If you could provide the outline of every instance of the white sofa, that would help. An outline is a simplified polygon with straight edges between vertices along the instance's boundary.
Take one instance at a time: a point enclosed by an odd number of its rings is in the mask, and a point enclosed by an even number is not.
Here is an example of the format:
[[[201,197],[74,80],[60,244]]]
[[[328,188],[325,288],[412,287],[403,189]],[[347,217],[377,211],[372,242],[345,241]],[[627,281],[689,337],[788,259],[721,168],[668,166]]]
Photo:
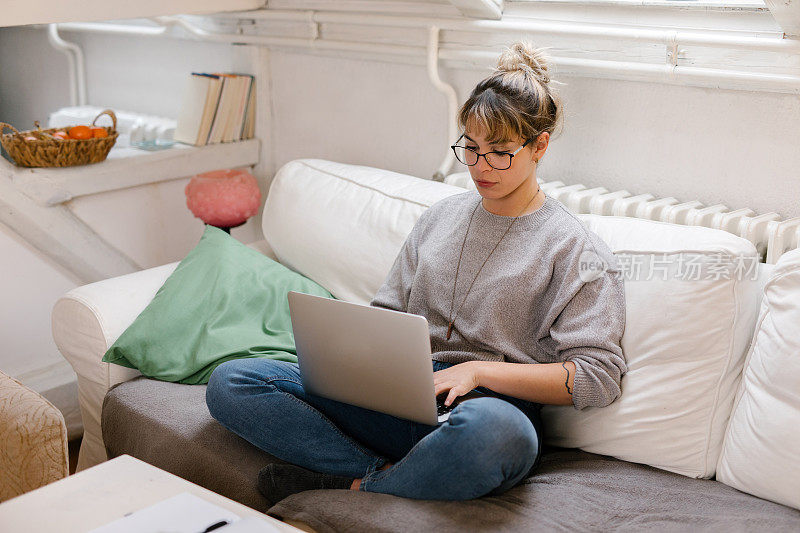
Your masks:
[[[741,377],[764,322],[763,292],[776,267],[757,262],[757,253],[751,242],[724,231],[630,218],[575,215],[605,241],[625,266],[627,316],[623,347],[630,371],[622,378],[622,396],[608,407],[577,410],[570,406],[544,406],[545,445],[605,456],[626,464],[645,465],[677,477],[712,482],[723,455],[729,459],[722,466],[732,487],[775,502],[767,515],[789,521],[770,523],[779,530],[787,524],[800,528],[800,468],[800,453],[783,451],[775,461],[790,461],[778,478],[764,479],[752,472],[736,477],[743,454],[759,455],[794,446],[800,436],[799,429],[780,429],[782,424],[799,423],[800,405],[797,389],[782,391],[790,405],[776,412],[775,437],[788,440],[769,446],[747,429],[748,415],[742,412],[739,427],[729,428],[733,406],[758,396],[758,380],[750,380],[746,392]],[[262,226],[265,239],[248,245],[323,285],[337,298],[367,304],[384,279],[405,238],[421,213],[437,200],[466,189],[373,168],[305,158],[285,164],[274,177],[266,202]],[[80,470],[106,460],[109,443],[103,441],[104,400],[117,402],[107,409],[120,409],[120,402],[144,402],[118,384],[132,381],[150,388],[146,398],[190,386],[154,382],[134,370],[101,362],[104,352],[140,313],[179,263],[173,263],[73,289],[56,301],[51,315],[55,344],[77,373],[84,434],[78,464]],[[738,258],[739,266],[753,270],[742,273],[721,270],[721,259]],[[727,456],[722,453],[731,430],[737,435]],[[800,331],[782,332],[797,339]],[[770,347],[762,340],[762,352]],[[791,380],[779,384],[791,388]]]

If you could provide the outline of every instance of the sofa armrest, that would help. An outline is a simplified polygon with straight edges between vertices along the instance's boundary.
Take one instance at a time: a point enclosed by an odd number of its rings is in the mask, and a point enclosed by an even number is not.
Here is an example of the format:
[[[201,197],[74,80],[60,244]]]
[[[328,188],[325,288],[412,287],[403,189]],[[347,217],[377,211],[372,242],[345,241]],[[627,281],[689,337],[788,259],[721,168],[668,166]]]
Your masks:
[[[83,376],[98,382],[107,382],[110,376],[108,367],[125,368],[101,362],[102,357],[107,350],[132,323],[151,301],[159,289],[176,268],[179,262],[168,264],[100,281],[72,289],[57,300],[52,311],[52,331],[54,340],[61,353],[70,363],[78,376]],[[123,379],[113,380],[109,385],[135,377],[131,376],[116,376]]]
[[[100,361],[106,351],[133,322],[152,300],[156,293],[181,262],[176,262],[100,281],[75,288],[60,297],[54,305],[51,315],[53,339],[60,352],[71,365],[77,375],[79,402],[84,429],[84,433],[77,467],[78,471],[99,464],[107,459],[101,431],[101,413],[104,398],[109,389],[116,384],[135,378],[141,374],[138,370]],[[246,245],[275,260],[274,254],[266,241],[260,240]]]
[[[107,460],[100,425],[102,403],[108,389],[118,383],[132,379],[142,374],[137,370],[100,361],[106,351],[146,307],[180,262],[168,264],[117,277],[111,278],[72,289],[58,299],[54,305],[51,313],[52,335],[58,350],[72,366],[77,376],[79,402],[84,429],[77,469],[82,470]]]

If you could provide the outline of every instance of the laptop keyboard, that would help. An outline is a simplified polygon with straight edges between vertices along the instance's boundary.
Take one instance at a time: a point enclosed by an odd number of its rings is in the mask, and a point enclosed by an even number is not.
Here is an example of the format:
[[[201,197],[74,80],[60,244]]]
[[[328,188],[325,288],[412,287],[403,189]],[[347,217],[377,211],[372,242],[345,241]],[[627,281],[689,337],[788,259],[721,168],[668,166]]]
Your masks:
[[[437,416],[439,416],[450,412],[455,407],[454,403],[449,406],[445,405],[443,400],[439,402],[437,399]]]
[[[461,402],[471,398],[486,396],[487,395],[474,389],[465,395],[457,397],[450,406],[445,406],[444,403],[450,391],[443,392],[436,398],[437,414],[438,422],[442,422],[448,419],[452,410]]]
[[[442,422],[446,421],[449,417],[451,412],[458,403],[454,401],[450,406],[445,406],[444,403],[450,391],[445,391],[436,397],[437,417],[438,422]]]

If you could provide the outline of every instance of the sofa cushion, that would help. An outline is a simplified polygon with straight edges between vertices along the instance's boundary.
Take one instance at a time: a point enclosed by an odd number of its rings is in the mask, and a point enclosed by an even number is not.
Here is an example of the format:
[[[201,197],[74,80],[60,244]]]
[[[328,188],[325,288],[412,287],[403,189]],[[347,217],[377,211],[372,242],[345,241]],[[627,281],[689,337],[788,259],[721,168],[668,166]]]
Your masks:
[[[109,460],[125,453],[263,512],[267,510],[268,503],[257,490],[258,470],[270,462],[284,462],[257,448],[220,424],[210,415],[205,400],[206,385],[189,385],[157,380],[142,375],[129,381],[117,384],[108,390],[102,405],[102,435]]]
[[[737,393],[718,466],[717,479],[738,489],[758,496],[800,509],[800,450],[797,445],[800,437],[800,248],[781,255],[765,286],[760,315],[754,341],[747,358],[741,384]]]
[[[624,274],[626,301],[626,324],[621,344],[629,370],[621,381],[622,395],[610,406],[577,411],[566,406],[544,405],[542,412],[548,442],[554,445],[581,449],[653,466],[692,477],[709,478],[713,475],[749,341],[755,326],[761,282],[753,276],[759,272],[757,251],[751,242],[722,230],[623,217],[582,214],[577,216],[607,243],[619,261]],[[742,259],[742,264],[755,270],[747,274],[721,271],[715,276],[716,265],[736,268],[725,254]],[[689,271],[689,265],[700,265],[700,271]]]
[[[289,162],[279,169],[270,186],[262,217],[263,234],[281,263],[297,271],[328,289],[335,298],[367,304],[382,284],[404,241],[422,212],[435,202],[450,195],[465,192],[461,188],[380,169],[315,159],[302,159]]]
[[[137,369],[144,375],[164,380],[189,384],[207,383],[213,370],[223,362],[233,359],[259,357],[295,362],[297,358],[290,317],[287,294],[291,290],[330,298],[330,293],[317,284],[247,246],[217,227],[206,225],[203,236],[167,279],[147,306],[106,352],[101,361]]]
[[[687,531],[796,531],[800,524],[800,511],[742,493],[714,480],[694,479],[657,469],[575,449],[544,447],[542,461],[535,474],[500,496],[453,502],[412,500],[385,494],[337,490],[315,490],[291,495],[269,509],[269,514],[279,519],[303,522],[318,532],[431,531],[506,531],[643,531],[683,533]]]
[[[624,217],[577,215],[590,229],[596,232],[625,264],[641,264],[640,278],[626,281],[626,331],[621,342],[630,368],[622,380],[623,396],[606,408],[588,408],[578,411],[570,406],[545,406],[550,444],[605,454],[658,467],[693,477],[711,477],[714,473],[726,425],[749,340],[755,325],[762,278],[752,279],[748,271],[740,279],[676,280],[682,268],[702,265],[703,274],[709,274],[725,253],[742,259],[742,264],[760,274],[757,251],[750,241],[721,230]],[[270,188],[263,217],[263,232],[281,262],[325,286],[335,297],[367,304],[384,280],[404,240],[421,213],[434,202],[465,189],[379,169],[304,158],[286,164],[278,172]],[[667,267],[667,280],[658,279]]]
[[[797,531],[800,526],[800,511],[745,494],[716,481],[693,479],[658,469],[587,452],[543,446],[542,462],[528,482],[497,496],[458,502],[412,500],[384,494],[339,490],[316,490],[293,495],[270,508],[256,488],[258,470],[267,463],[280,461],[221,426],[210,414],[205,403],[206,385],[188,385],[159,381],[141,376],[110,389],[103,404],[103,435],[110,457],[129,454],[262,512],[311,525],[315,531],[504,531],[642,529],[665,531],[708,530],[746,530]]]

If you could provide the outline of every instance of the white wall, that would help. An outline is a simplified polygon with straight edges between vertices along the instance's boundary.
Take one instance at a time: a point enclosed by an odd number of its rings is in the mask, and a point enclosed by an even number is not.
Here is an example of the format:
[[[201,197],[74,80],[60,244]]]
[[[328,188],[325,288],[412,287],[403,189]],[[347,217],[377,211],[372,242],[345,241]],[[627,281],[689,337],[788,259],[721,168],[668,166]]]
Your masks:
[[[445,99],[428,81],[424,66],[377,61],[326,57],[284,50],[261,54],[251,47],[158,38],[115,37],[63,31],[63,37],[80,45],[86,56],[89,104],[176,118],[184,80],[190,71],[270,72],[270,79],[259,78],[259,91],[270,91],[271,106],[258,109],[263,142],[259,174],[264,190],[274,169],[295,158],[312,157],[380,167],[425,178],[434,174],[449,143]],[[541,178],[672,197],[684,201],[696,199],[707,205],[723,202],[732,208],[751,207],[760,213],[775,211],[784,217],[800,216],[800,152],[797,148],[800,119],[800,100],[796,95],[735,91],[574,77],[561,79],[566,115],[564,135],[553,140],[540,168]],[[183,192],[184,179],[167,184],[74,199],[71,206],[106,239],[148,267],[181,259],[202,235],[202,225],[186,210]],[[0,226],[3,307],[0,328],[0,368],[13,375],[60,358],[50,336],[49,315],[54,300],[75,285],[67,275]],[[48,113],[68,103],[67,58],[50,47],[43,29],[0,28],[0,120],[28,130],[37,118],[45,126]],[[442,79],[455,85],[462,102],[484,72],[442,69]],[[242,242],[260,239],[258,218],[232,232]]]
[[[3,296],[0,318],[0,369],[43,393],[64,412],[71,439],[81,433],[74,374],[57,349],[52,339],[50,317],[52,306],[60,296],[81,283],[39,251],[29,246],[8,227],[0,224],[0,292]],[[63,37],[81,44],[86,58],[89,103],[118,110],[127,110],[176,118],[184,78],[190,70],[249,71],[251,50],[239,50],[235,47],[161,39],[110,38],[64,32]],[[180,260],[199,241],[204,225],[187,210],[183,191],[188,178],[77,198],[65,204],[103,238],[146,268]],[[49,46],[45,29],[22,28],[0,28],[0,61],[2,76],[0,84],[0,121],[9,123],[21,130],[33,128],[34,119],[46,127],[49,113],[69,104],[67,57]],[[232,234],[245,243],[261,239],[259,221],[251,219],[246,225],[233,229]]]
[[[671,86],[637,82],[572,77],[560,79],[566,117],[563,134],[552,141],[539,169],[541,179],[627,190],[635,194],[649,192],[657,196],[673,196],[682,201],[699,200],[708,205],[725,202],[731,208],[750,207],[761,213],[775,210],[784,217],[800,216],[800,150],[796,150],[800,128],[800,99],[795,95]],[[430,85],[423,67],[361,62],[347,59],[335,60],[298,53],[271,53],[272,60],[276,164],[300,157],[319,157],[381,167],[422,177],[430,177],[439,165],[444,149],[456,139],[447,139],[445,98]],[[477,71],[442,71],[442,78],[456,86],[461,104],[484,74]]]
[[[65,292],[76,285],[69,273],[63,271],[56,265],[48,260],[4,225],[0,223],[0,256],[2,260],[2,275],[0,279],[0,292],[2,299],[0,310],[0,336],[2,340],[0,358],[0,370],[14,377],[32,371],[45,364],[53,364],[62,360],[49,333],[50,323],[48,310],[54,303],[53,295]]]
[[[751,207],[759,212],[776,211],[784,217],[800,215],[796,199],[800,190],[800,151],[796,150],[800,115],[800,98],[790,94],[713,89],[602,79],[562,77],[567,124],[563,135],[553,141],[541,165],[542,178],[619,188],[711,204],[723,201],[732,208]],[[271,80],[262,80],[261,91],[271,84],[274,140],[266,148],[277,166],[296,157],[318,157],[377,166],[428,178],[436,169],[447,146],[445,98],[430,85],[423,66],[318,56],[304,52],[274,51],[269,53]],[[86,55],[89,104],[176,117],[184,77],[192,70],[258,70],[249,47],[162,38],[144,38],[63,32],[64,37],[81,45]],[[0,88],[0,119],[21,128],[32,128],[34,118],[45,124],[48,112],[68,104],[66,58],[48,45],[44,30],[13,28],[0,30],[0,58],[4,71]],[[484,72],[442,69],[442,78],[455,85],[462,102]]]

